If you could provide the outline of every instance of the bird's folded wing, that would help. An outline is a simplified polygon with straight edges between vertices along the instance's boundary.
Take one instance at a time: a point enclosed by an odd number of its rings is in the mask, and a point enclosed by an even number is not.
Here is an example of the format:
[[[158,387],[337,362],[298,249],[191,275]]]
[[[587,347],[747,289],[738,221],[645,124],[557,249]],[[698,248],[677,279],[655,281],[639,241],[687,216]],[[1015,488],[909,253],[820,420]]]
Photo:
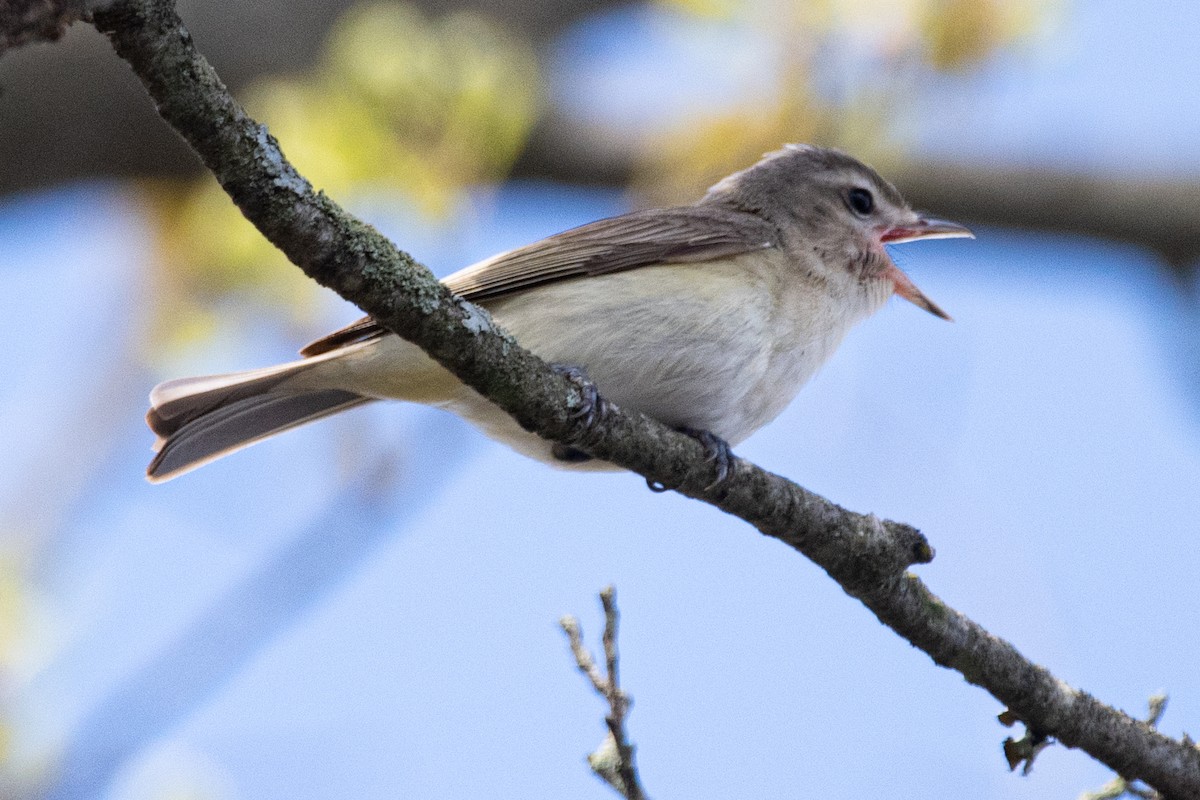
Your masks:
[[[473,302],[486,301],[555,281],[633,269],[638,267],[666,263],[701,262],[776,246],[778,239],[774,227],[758,216],[721,207],[700,205],[641,211],[593,222],[492,257],[454,273],[442,281],[453,292]],[[311,343],[300,351],[303,356],[314,356],[349,344],[384,335],[387,331],[371,318],[366,317]]]

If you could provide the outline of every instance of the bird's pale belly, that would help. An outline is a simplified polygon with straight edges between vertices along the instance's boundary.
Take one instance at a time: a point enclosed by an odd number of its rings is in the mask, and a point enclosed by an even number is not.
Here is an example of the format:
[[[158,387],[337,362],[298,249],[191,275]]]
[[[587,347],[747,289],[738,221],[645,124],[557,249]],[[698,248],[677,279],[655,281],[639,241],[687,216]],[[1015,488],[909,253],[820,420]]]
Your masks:
[[[816,327],[804,323],[814,312],[811,291],[806,294],[804,307],[780,306],[780,293],[773,294],[764,282],[746,279],[745,270],[735,263],[723,269],[709,264],[659,267],[548,286],[533,297],[521,296],[494,305],[495,320],[514,333],[522,344],[547,361],[583,367],[605,398],[624,408],[639,410],[671,426],[707,430],[737,444],[779,414],[835,347],[845,328],[836,325],[836,335],[814,341],[812,330],[830,331],[829,326]],[[658,272],[657,280],[648,284],[646,272]],[[664,303],[663,295],[689,298]],[[706,291],[697,291],[697,279],[701,278]],[[645,294],[649,284],[656,290],[652,297]],[[578,313],[585,300],[589,313]]]
[[[745,268],[733,260],[727,264],[698,264],[656,267],[554,284],[486,304],[497,322],[516,336],[518,342],[548,362],[583,367],[604,398],[625,409],[641,411],[671,426],[708,430],[733,444],[738,444],[779,414],[838,345],[849,324],[831,324],[831,299],[800,285],[794,291],[747,277]],[[491,437],[532,458],[570,468],[605,469],[604,462],[560,463],[551,455],[552,444],[521,428],[510,416],[456,379],[413,345],[390,335],[340,366],[347,371],[335,381],[369,396],[407,400],[443,407],[465,418]],[[664,302],[663,296],[689,299]],[[648,273],[658,273],[648,284]]]

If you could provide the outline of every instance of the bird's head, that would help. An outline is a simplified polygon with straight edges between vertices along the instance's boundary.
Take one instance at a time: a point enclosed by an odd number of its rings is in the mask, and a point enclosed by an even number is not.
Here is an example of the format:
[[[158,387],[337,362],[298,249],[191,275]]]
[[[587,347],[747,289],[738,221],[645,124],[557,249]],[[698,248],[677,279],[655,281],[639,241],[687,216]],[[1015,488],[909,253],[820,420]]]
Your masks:
[[[944,320],[951,318],[929,298],[893,262],[884,246],[924,239],[974,237],[970,230],[959,224],[913,211],[894,187],[869,166],[837,150],[806,145],[787,145],[781,150],[770,153],[753,166],[725,178],[710,189],[703,202],[717,202],[755,213],[774,224],[790,251],[811,250],[818,258],[807,260],[825,273],[821,277],[838,285],[856,287],[867,295],[899,295]]]

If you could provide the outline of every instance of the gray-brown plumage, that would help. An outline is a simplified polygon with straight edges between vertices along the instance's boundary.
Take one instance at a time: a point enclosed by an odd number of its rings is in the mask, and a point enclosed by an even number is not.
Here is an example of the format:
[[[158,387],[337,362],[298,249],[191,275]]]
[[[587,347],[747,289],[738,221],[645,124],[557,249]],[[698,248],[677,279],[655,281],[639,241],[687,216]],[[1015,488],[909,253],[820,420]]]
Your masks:
[[[779,245],[776,230],[762,218],[719,206],[687,206],[675,208],[651,209],[595,221],[517,249],[501,253],[446,278],[443,283],[455,294],[477,304],[554,281],[605,274],[653,264],[672,264],[705,261]],[[370,317],[365,317],[305,346],[299,353],[304,356],[318,355],[351,342],[384,335],[387,331]]]
[[[834,349],[846,331],[897,293],[937,315],[946,316],[893,265],[882,245],[911,239],[970,235],[964,227],[914,214],[892,186],[868,167],[839,151],[803,146],[790,146],[721,181],[693,205],[641,211],[591,223],[469,266],[443,281],[451,290],[483,306],[525,346],[548,361],[583,367],[607,400],[642,411],[674,427],[708,431],[735,444],[777,415]],[[153,390],[148,422],[160,439],[147,476],[162,481],[278,432],[375,399],[394,398],[447,408],[526,455],[556,464],[550,445],[529,432],[411,345],[366,318],[304,347],[302,360],[263,370],[166,382]],[[569,463],[574,468],[612,468],[600,462]]]

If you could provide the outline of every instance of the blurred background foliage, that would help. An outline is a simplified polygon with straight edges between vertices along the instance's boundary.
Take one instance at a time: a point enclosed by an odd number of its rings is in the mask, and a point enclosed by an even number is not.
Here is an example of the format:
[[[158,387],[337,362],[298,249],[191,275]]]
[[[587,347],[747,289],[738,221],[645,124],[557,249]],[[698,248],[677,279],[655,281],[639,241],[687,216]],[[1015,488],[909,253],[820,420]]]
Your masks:
[[[888,167],[903,159],[911,144],[895,134],[895,120],[906,117],[905,107],[917,83],[930,77],[930,72],[963,73],[979,68],[1006,48],[1018,47],[1044,33],[1062,3],[1027,0],[897,0],[777,0],[747,3],[730,0],[659,0],[663,6],[743,30],[768,57],[766,71],[753,77],[768,84],[765,94],[760,86],[744,86],[748,101],[711,116],[699,109],[695,117],[677,121],[674,128],[641,144],[634,184],[652,203],[680,203],[698,195],[719,178],[749,164],[782,142],[808,142],[847,149],[888,174]]]
[[[468,190],[503,179],[523,150],[544,106],[543,78],[531,39],[474,9],[432,16],[409,3],[384,1],[352,6],[332,24],[315,65],[299,74],[262,76],[239,93],[249,112],[268,126],[303,175],[351,209],[371,196],[403,197],[432,224],[454,210]],[[964,72],[1042,31],[1056,4],[1026,0],[896,0],[882,4],[855,0],[777,0],[746,3],[729,0],[658,0],[667,12],[737,29],[771,55],[769,72],[754,76],[770,88],[746,86],[747,101],[728,108],[698,109],[671,129],[631,138],[632,188],[640,205],[689,202],[722,176],[747,165],[785,141],[808,142],[843,147],[884,168],[904,153],[905,141],[880,135],[905,101],[908,89],[930,71]],[[221,325],[222,299],[229,292],[247,293],[286,310],[301,322],[311,322],[316,286],[294,270],[282,268],[283,257],[245,221],[208,174],[189,180],[152,183],[149,197],[161,226],[160,327],[154,340],[165,347],[156,360],[205,338]]]
[[[28,554],[10,545],[24,537],[7,538],[0,559],[0,798],[26,798],[34,787],[42,786],[53,772],[53,755],[45,751],[31,751],[24,746],[29,734],[30,722],[16,711],[22,700],[21,692],[51,661],[60,641],[61,626],[53,618],[55,603],[31,578]]]
[[[241,97],[250,115],[267,125],[301,173],[318,188],[351,208],[373,195],[401,195],[431,223],[447,216],[469,188],[501,180],[508,172],[537,120],[542,94],[536,57],[529,41],[481,13],[464,10],[433,18],[411,5],[399,2],[375,2],[350,8],[332,26],[316,66],[299,76],[265,76],[249,85]],[[295,270],[282,267],[286,259],[243,218],[210,174],[191,180],[155,184],[152,195],[162,234],[160,328],[156,341],[179,345],[211,333],[220,324],[217,300],[227,292],[252,292],[260,302],[276,302],[307,320],[318,287]]]

